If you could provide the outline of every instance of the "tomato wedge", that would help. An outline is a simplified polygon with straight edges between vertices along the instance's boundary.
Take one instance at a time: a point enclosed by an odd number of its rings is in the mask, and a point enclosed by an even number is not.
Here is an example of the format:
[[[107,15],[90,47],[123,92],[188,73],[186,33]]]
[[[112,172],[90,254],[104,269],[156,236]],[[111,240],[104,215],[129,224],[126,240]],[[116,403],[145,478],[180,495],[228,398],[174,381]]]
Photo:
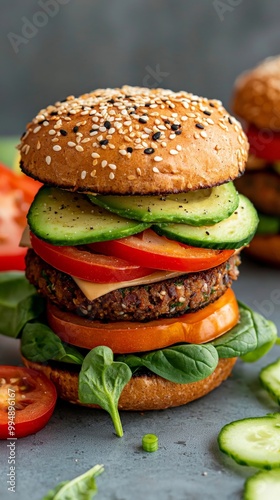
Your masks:
[[[250,152],[256,157],[264,159],[268,161],[275,161],[280,160],[280,132],[273,131],[268,129],[259,129],[253,125],[249,125],[247,132],[247,136],[250,144]]]
[[[61,271],[87,281],[98,283],[108,283],[131,280],[151,274],[152,270],[145,267],[141,267],[121,259],[93,253],[88,244],[82,248],[70,246],[55,246],[41,240],[31,233],[30,236],[33,249],[44,261]]]
[[[23,270],[25,266],[24,258],[27,250],[19,247],[19,244],[23,230],[26,225],[26,216],[29,206],[33,199],[40,185],[41,184],[23,175],[14,173],[7,168],[0,164],[0,271],[13,270]]]
[[[1,382],[0,389],[0,439],[13,438],[20,438],[37,432],[45,426],[53,413],[57,397],[55,386],[44,374],[28,368],[22,367],[0,365],[0,378]]]
[[[215,339],[236,325],[239,319],[238,305],[233,291],[229,288],[226,293],[215,302],[196,312],[186,314],[176,318],[156,320],[147,323],[131,322],[104,323],[87,320],[70,313],[65,313],[52,304],[48,304],[48,323],[53,330],[63,341],[79,347],[90,349],[102,345],[108,346],[116,353],[124,353],[143,352],[163,348],[179,342],[202,343]]]
[[[228,260],[235,250],[214,250],[194,247],[168,239],[166,237],[157,235],[153,230],[148,229],[138,234],[124,238],[110,241],[90,244],[89,247],[95,251],[99,251],[107,255],[111,255],[125,259],[141,266],[145,265],[151,268],[169,271],[196,272],[214,267]]]

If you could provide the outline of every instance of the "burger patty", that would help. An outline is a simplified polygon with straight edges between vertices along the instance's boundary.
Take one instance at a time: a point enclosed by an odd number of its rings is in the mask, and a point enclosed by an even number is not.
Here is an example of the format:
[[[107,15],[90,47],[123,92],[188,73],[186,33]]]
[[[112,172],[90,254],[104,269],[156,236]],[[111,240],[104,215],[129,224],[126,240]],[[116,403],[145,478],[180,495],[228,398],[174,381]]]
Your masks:
[[[28,280],[37,288],[38,292],[62,309],[91,320],[112,321],[148,321],[176,316],[202,308],[218,299],[231,286],[232,280],[237,279],[240,260],[239,254],[235,254],[227,262],[208,270],[183,275],[152,284],[127,287],[110,292],[92,301],[88,300],[72,278],[68,275],[55,269],[40,258],[33,250],[29,249],[26,258],[26,275]]]
[[[236,179],[235,184],[239,192],[243,194],[250,199],[257,209],[261,212],[268,215],[280,216],[280,175],[275,172],[271,169],[267,168],[267,169],[256,171],[248,171],[242,178]]]

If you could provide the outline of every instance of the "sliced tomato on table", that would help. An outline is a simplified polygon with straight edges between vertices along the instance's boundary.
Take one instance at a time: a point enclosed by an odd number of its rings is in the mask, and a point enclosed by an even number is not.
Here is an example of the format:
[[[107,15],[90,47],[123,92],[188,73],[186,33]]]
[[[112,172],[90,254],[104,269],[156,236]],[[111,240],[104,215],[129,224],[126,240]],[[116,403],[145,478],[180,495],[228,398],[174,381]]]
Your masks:
[[[114,353],[129,353],[150,351],[163,348],[181,342],[194,343],[198,344],[208,342],[220,336],[235,326],[239,319],[238,305],[233,291],[229,288],[217,301],[196,312],[186,314],[176,318],[166,318],[145,323],[135,322],[124,322],[104,323],[97,321],[91,321],[67,312],[62,311],[52,304],[48,303],[48,323],[52,329],[63,341],[82,348],[91,349],[100,345],[104,345],[110,347]]]
[[[275,161],[280,160],[280,131],[275,131],[267,129],[259,129],[253,125],[249,125],[247,132],[247,136],[250,144],[250,152],[256,157],[264,159],[268,161]]]
[[[37,432],[45,426],[49,420],[54,410],[57,397],[55,386],[44,374],[28,368],[22,367],[0,365],[0,439],[13,438],[20,438]]]
[[[194,247],[180,243],[158,235],[151,229],[147,229],[139,234],[117,240],[88,244],[95,251],[99,251],[107,255],[111,255],[122,258],[141,266],[148,266],[149,268],[158,269],[169,271],[196,272],[214,267],[228,260],[235,250],[216,250]]]
[[[65,246],[58,246],[52,245],[38,238],[31,232],[30,236],[33,249],[44,261],[61,271],[81,279],[98,283],[110,283],[131,280],[149,275],[153,270],[133,264],[122,259],[114,257],[96,254],[91,250],[89,244],[83,247]]]
[[[0,271],[13,270],[22,270],[25,268],[24,257],[26,253],[26,249],[18,247],[23,230],[26,225],[26,214],[33,199],[40,186],[40,183],[28,178],[21,174],[16,174],[0,164]]]

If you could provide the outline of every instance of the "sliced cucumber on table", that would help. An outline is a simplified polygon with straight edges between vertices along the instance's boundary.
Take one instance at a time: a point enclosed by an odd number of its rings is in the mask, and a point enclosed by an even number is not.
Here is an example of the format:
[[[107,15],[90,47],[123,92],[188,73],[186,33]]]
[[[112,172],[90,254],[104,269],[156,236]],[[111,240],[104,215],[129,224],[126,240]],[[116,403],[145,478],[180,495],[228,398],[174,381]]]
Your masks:
[[[272,469],[280,467],[280,412],[273,414],[269,414],[263,417],[248,418],[236,421],[226,425],[222,429],[218,437],[218,443],[221,451],[233,458],[236,462],[242,465],[252,466],[263,469]]]
[[[185,224],[156,224],[151,227],[159,234],[180,242],[194,246],[215,249],[236,249],[249,243],[253,237],[256,231],[258,223],[258,215],[252,203],[244,195],[239,195],[239,203],[238,207],[230,217],[216,224],[197,227]]]
[[[77,245],[120,238],[141,232],[150,226],[149,224],[125,218],[115,215],[100,207],[96,206],[91,203],[86,195],[66,191],[56,188],[48,187],[44,187],[39,190],[30,208],[27,218],[31,230],[35,235],[44,240],[55,245]]]
[[[208,224],[214,224],[229,217],[237,207],[239,202],[238,194],[232,182],[216,187],[192,191],[184,193],[166,195],[140,196],[95,195],[97,196],[89,195],[90,201],[119,215],[147,222],[167,222],[184,223],[196,226]]]
[[[280,358],[276,362],[272,363],[266,367],[261,370],[260,375],[260,380],[263,386],[277,402],[280,406]],[[280,495],[279,498],[280,500]]]
[[[245,486],[243,500],[280,500],[280,470],[276,469],[277,470],[260,471],[253,476],[247,479]]]

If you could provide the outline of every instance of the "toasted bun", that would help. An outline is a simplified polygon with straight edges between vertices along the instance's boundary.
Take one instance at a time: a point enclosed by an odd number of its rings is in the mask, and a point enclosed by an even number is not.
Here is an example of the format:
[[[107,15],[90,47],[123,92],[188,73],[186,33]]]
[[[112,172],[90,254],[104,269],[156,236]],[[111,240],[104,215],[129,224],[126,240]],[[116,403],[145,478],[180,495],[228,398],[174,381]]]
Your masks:
[[[278,267],[280,267],[280,235],[275,235],[271,236],[265,235],[256,235],[249,245],[246,249],[246,254],[255,259],[266,264]]]
[[[259,128],[268,128],[274,130],[280,130],[280,56],[267,59],[253,69],[245,72],[236,80],[232,106],[235,113],[249,123],[254,125]]]
[[[21,156],[21,168],[26,174],[45,183],[67,189],[107,194],[151,194],[179,192],[214,186],[237,178],[244,170],[244,165],[247,158],[248,142],[239,122],[228,114],[219,101],[199,97],[183,92],[175,93],[169,90],[144,88],[124,86],[120,89],[100,89],[75,99],[72,95],[64,101],[42,110],[27,127],[20,144]]]
[[[231,358],[227,359],[220,359],[216,369],[213,374],[203,380],[194,383],[184,384],[177,384],[166,380],[156,375],[133,377],[124,388],[121,394],[119,402],[119,409],[124,410],[142,411],[147,410],[158,410],[183,405],[205,395],[221,384],[230,374],[237,358]],[[49,379],[54,383],[61,398],[75,404],[81,404],[78,398],[78,373],[53,367],[30,361],[23,357],[23,361],[26,366],[44,372]],[[83,405],[96,408],[96,405]]]

